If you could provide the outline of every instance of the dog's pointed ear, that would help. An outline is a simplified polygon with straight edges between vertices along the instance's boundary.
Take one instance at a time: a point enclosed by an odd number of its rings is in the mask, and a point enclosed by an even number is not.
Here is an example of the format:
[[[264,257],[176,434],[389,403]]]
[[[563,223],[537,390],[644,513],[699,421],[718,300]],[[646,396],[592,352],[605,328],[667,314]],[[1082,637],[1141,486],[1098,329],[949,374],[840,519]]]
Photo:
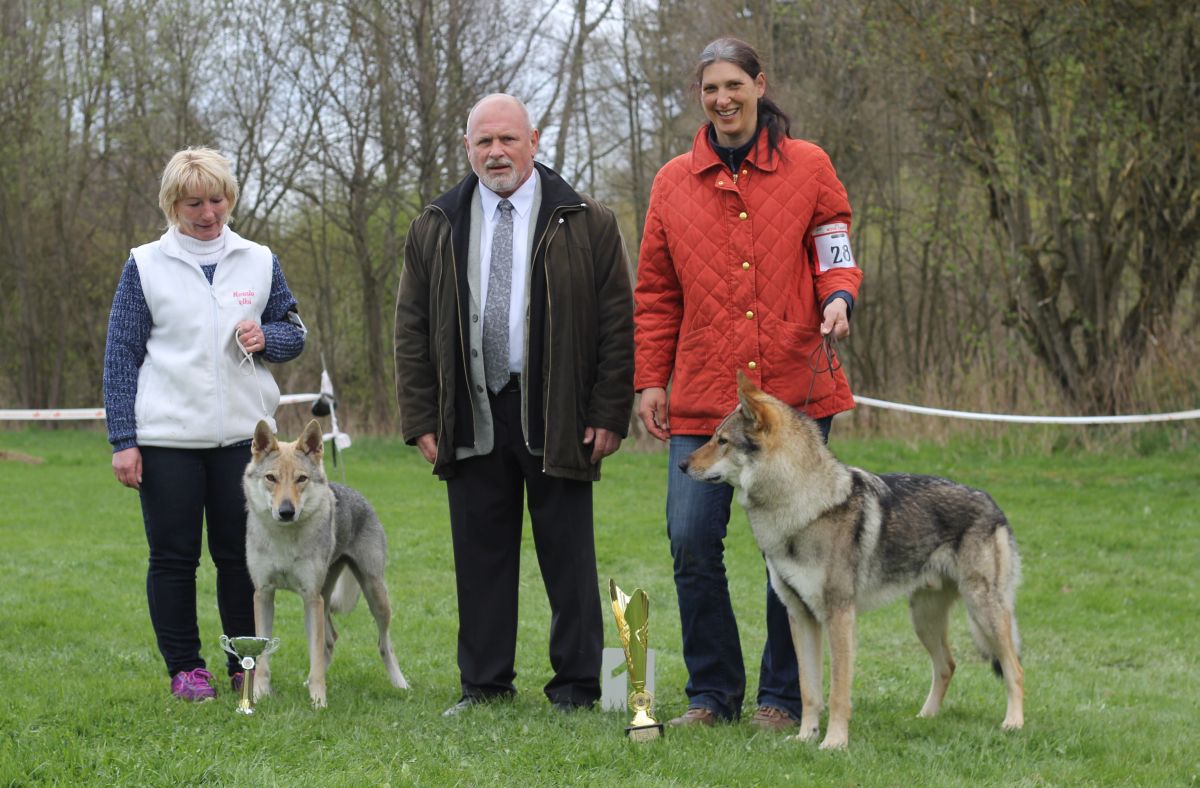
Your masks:
[[[319,422],[314,418],[307,425],[300,439],[300,447],[305,454],[318,458],[323,455],[324,445],[323,432]]]
[[[273,434],[269,425],[265,420],[261,420],[257,423],[252,443],[252,454],[254,458],[259,458],[265,456],[278,449],[278,444],[275,435]]]
[[[764,431],[769,426],[769,409],[767,403],[763,401],[763,392],[740,369],[737,374],[738,380],[738,395],[741,408],[744,417],[753,423],[753,429],[757,431]]]

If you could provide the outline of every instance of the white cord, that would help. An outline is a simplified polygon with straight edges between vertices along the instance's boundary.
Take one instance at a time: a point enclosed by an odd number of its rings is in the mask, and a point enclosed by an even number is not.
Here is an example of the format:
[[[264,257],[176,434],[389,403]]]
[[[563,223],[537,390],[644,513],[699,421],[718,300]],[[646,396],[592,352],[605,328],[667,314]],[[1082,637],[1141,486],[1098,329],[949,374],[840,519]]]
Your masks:
[[[238,364],[241,374],[248,375],[253,377],[260,400],[260,404],[264,415],[269,422],[271,418],[271,414],[266,407],[260,383],[257,377],[255,361],[253,354],[248,351],[239,340],[242,333],[241,329],[235,329],[235,344],[243,357]],[[249,363],[249,370],[245,368],[247,360]],[[264,337],[264,349],[265,347],[265,335]]]

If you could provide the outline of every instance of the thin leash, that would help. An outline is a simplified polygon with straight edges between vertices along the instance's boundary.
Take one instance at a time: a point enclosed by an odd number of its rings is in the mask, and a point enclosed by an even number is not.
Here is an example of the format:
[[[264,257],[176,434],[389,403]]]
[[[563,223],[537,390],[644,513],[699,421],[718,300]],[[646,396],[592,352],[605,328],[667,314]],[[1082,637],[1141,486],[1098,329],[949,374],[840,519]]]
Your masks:
[[[803,404],[800,410],[807,415],[807,408],[810,402],[817,378],[820,374],[829,373],[832,382],[836,383],[836,371],[841,369],[840,359],[837,355],[834,347],[835,341],[831,333],[822,337],[822,342],[809,354],[808,365],[812,373],[808,390]]]
[[[246,349],[240,341],[240,337],[243,332],[239,329],[235,329],[235,344],[242,356],[238,364],[240,373],[245,376],[251,376],[254,380],[264,417],[269,422],[271,418],[271,414],[266,407],[264,398],[259,380],[256,373],[256,362],[253,354]],[[249,361],[249,368],[245,367]]]

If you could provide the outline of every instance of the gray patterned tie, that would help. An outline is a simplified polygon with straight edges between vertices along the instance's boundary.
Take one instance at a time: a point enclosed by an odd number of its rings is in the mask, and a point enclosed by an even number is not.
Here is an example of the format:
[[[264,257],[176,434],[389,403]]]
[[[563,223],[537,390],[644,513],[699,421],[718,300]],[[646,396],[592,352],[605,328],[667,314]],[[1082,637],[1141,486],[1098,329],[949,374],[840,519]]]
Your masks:
[[[486,384],[490,392],[497,393],[507,384],[510,377],[509,364],[509,319],[513,257],[513,206],[509,200],[503,198],[498,204],[501,214],[496,224],[492,240],[487,300],[485,307],[483,330],[483,343]]]

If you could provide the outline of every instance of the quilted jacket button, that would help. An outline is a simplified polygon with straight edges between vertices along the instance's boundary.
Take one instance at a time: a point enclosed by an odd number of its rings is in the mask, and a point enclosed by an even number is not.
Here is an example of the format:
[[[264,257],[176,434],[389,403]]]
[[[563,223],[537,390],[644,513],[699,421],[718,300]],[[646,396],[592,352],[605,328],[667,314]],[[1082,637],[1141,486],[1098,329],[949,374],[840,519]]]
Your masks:
[[[749,270],[751,266],[749,262],[745,260],[742,264],[742,269],[745,270]]]
[[[748,362],[747,367],[752,370],[756,369],[757,365],[755,361],[752,361]]]
[[[744,220],[748,219],[748,214],[744,211],[739,214],[739,219]]]
[[[746,318],[749,319],[753,319],[754,317],[754,312],[749,310],[745,313]]]

